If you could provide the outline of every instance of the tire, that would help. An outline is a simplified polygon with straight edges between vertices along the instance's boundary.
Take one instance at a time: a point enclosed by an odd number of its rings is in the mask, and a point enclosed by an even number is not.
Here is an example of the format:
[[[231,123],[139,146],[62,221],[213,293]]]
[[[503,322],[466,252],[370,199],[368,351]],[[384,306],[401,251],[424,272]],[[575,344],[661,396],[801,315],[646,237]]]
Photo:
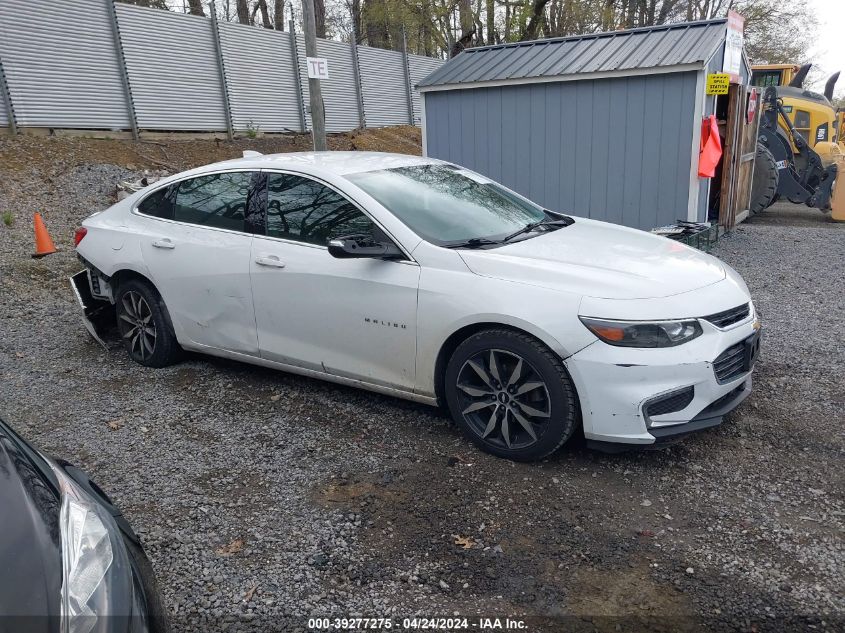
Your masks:
[[[118,328],[122,340],[131,359],[140,364],[148,367],[161,368],[172,364],[180,359],[182,351],[178,344],[163,303],[157,291],[147,282],[137,279],[132,279],[119,286],[115,303]]]
[[[756,152],[749,209],[752,214],[760,213],[770,206],[776,199],[779,176],[775,159],[771,153],[762,143],[758,142]]]
[[[488,453],[516,461],[532,461],[544,458],[556,451],[571,437],[580,424],[580,414],[575,389],[560,358],[540,342],[527,334],[505,329],[489,329],[472,335],[457,347],[449,361],[445,374],[444,394],[452,417],[472,442]]]

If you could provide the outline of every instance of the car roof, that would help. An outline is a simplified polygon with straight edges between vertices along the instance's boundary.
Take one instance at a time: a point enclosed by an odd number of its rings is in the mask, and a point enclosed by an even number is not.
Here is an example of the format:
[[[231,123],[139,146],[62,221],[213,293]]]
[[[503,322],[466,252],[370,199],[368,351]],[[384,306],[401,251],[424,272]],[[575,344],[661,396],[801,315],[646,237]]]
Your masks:
[[[252,168],[256,169],[289,168],[306,173],[343,175],[401,167],[432,164],[442,162],[435,159],[402,154],[358,151],[327,151],[323,152],[297,152],[262,155],[256,154],[205,166],[199,170],[226,168]]]

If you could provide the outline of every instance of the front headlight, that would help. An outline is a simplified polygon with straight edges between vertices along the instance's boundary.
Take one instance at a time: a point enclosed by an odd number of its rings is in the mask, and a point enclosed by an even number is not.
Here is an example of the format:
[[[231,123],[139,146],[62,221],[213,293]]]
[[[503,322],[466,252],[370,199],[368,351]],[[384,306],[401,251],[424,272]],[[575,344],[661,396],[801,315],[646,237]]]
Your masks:
[[[63,575],[61,594],[61,633],[88,633],[107,629],[107,621],[132,616],[133,594],[132,569],[122,537],[112,516],[59,467],[51,462],[62,492],[62,505],[60,515],[60,529]]]
[[[631,321],[615,321],[584,317],[579,317],[583,324],[600,339],[606,343],[616,346],[642,348],[670,347],[686,343],[702,334],[702,328],[696,319],[673,321],[645,322]]]

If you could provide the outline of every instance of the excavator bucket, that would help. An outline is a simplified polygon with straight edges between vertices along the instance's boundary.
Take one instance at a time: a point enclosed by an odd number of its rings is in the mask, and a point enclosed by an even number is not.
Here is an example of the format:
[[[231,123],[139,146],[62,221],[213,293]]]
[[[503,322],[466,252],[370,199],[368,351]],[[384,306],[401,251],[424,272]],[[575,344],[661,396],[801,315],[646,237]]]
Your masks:
[[[832,188],[837,172],[837,164],[825,165],[819,155],[795,128],[778,95],[778,87],[770,86],[765,89],[763,99],[764,109],[758,132],[758,141],[771,153],[778,171],[777,195],[797,204],[803,204],[823,210],[829,209]],[[796,147],[797,153],[793,153],[792,146]]]

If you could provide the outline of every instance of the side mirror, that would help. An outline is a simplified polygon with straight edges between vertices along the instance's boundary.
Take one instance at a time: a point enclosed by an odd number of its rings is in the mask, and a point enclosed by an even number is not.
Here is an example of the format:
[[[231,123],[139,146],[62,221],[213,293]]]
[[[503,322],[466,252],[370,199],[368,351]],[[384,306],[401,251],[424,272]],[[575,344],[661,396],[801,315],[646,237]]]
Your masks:
[[[389,241],[375,241],[372,236],[364,234],[356,234],[331,239],[328,244],[328,251],[334,258],[365,258],[394,259],[403,257],[403,253],[396,245]]]

